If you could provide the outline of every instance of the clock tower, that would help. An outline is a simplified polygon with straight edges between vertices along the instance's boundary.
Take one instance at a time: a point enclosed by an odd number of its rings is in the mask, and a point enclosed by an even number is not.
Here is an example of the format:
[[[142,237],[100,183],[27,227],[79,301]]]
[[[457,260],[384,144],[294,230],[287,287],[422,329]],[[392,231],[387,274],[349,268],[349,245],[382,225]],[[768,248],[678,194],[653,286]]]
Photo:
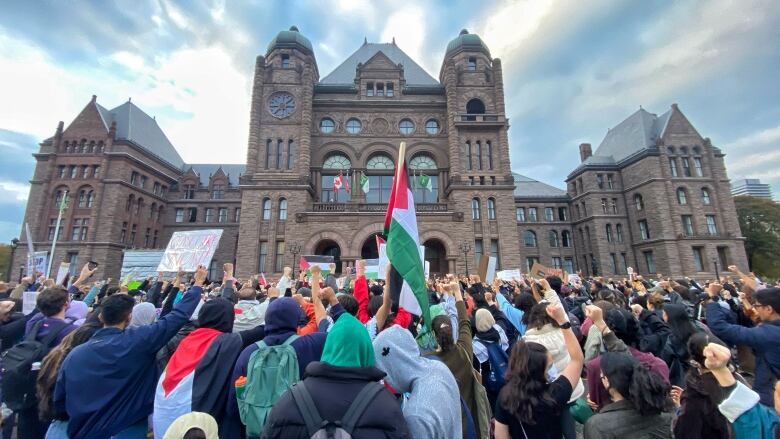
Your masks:
[[[320,80],[312,43],[293,25],[289,30],[280,32],[270,43],[265,56],[258,56],[256,60],[251,108],[246,172],[242,179],[242,211],[239,234],[244,245],[239,244],[237,252],[237,272],[241,275],[258,272],[280,272],[285,253],[285,237],[288,221],[294,221],[297,209],[302,209],[313,200],[313,192],[310,176],[310,152],[314,85]]]

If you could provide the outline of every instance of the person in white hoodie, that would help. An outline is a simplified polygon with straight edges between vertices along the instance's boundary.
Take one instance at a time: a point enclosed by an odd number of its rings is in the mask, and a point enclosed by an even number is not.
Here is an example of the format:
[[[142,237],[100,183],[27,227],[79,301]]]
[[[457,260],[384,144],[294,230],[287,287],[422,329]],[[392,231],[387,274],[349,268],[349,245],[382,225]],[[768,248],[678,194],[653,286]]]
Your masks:
[[[265,316],[271,296],[278,296],[278,290],[274,288],[269,289],[269,297],[261,303],[256,299],[256,291],[250,284],[238,291],[238,302],[235,306],[236,313],[234,323],[233,332],[239,332],[257,327],[265,324]]]
[[[527,329],[523,339],[527,342],[533,342],[543,345],[553,357],[553,367],[550,374],[556,375],[552,379],[556,378],[566,367],[571,361],[562,330],[546,313],[547,306],[563,306],[557,294],[550,286],[546,279],[540,279],[538,284],[544,295],[544,301],[534,306],[529,313],[527,323]],[[573,418],[566,409],[562,417],[564,438],[569,439],[577,438]],[[574,387],[569,403],[573,403],[586,392],[581,378]]]

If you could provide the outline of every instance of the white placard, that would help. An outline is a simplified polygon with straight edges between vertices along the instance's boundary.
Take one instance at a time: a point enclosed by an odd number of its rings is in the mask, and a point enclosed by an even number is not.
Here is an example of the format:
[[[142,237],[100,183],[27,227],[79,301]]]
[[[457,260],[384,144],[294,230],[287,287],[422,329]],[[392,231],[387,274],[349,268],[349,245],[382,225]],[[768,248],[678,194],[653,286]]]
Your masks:
[[[22,310],[23,314],[28,315],[35,309],[37,301],[38,291],[27,291],[23,293],[23,305]]]
[[[495,277],[496,270],[497,258],[492,256],[489,259],[486,273],[486,277],[485,282],[489,284],[492,283]]]
[[[504,270],[496,272],[496,277],[501,280],[511,281],[512,280],[518,280],[522,279],[522,275],[519,269],[514,269],[512,270]]]
[[[161,260],[156,271],[171,272],[175,272],[180,269],[186,272],[195,272],[199,264],[208,267],[218,246],[223,230],[221,229],[209,229],[207,230],[199,230],[175,232],[169,241]]]
[[[67,262],[61,262],[56,275],[55,282],[58,285],[62,285],[63,282],[69,271],[70,264]]]

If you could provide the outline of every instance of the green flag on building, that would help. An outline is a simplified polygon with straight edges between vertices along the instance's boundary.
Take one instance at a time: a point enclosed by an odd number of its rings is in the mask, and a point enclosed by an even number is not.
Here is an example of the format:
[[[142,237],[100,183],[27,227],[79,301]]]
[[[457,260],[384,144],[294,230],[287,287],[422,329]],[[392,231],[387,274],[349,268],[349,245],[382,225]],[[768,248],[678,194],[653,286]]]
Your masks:
[[[432,180],[426,175],[422,174],[419,179],[419,183],[421,187],[427,189],[429,192],[433,190],[432,184]]]
[[[369,179],[366,175],[362,175],[360,179],[360,186],[363,192],[366,194],[369,192]]]

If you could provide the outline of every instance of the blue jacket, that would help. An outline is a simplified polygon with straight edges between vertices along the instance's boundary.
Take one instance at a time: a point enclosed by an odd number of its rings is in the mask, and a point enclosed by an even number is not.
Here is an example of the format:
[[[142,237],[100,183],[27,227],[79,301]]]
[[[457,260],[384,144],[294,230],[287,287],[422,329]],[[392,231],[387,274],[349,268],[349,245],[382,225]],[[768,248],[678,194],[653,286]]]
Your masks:
[[[155,359],[156,354],[179,330],[190,319],[201,297],[202,288],[195,286],[184,297],[171,312],[154,324],[122,330],[115,328],[100,329],[88,342],[75,348],[65,359],[59,373],[54,394],[54,404],[57,411],[67,411],[70,418],[68,429],[68,437],[103,439],[119,433],[152,413],[154,396],[158,375]]]
[[[518,331],[522,337],[525,333],[526,329],[526,325],[522,323],[522,318],[525,313],[521,310],[516,308],[505,298],[503,294],[499,293],[496,297],[501,309],[509,320]]]
[[[706,309],[707,323],[712,332],[724,341],[731,344],[748,346],[753,349],[756,359],[754,390],[760,395],[760,403],[773,408],[774,403],[773,396],[775,382],[780,376],[780,324],[780,320],[764,322],[756,327],[750,328],[735,324],[735,318],[731,311],[714,302],[707,305]]]

